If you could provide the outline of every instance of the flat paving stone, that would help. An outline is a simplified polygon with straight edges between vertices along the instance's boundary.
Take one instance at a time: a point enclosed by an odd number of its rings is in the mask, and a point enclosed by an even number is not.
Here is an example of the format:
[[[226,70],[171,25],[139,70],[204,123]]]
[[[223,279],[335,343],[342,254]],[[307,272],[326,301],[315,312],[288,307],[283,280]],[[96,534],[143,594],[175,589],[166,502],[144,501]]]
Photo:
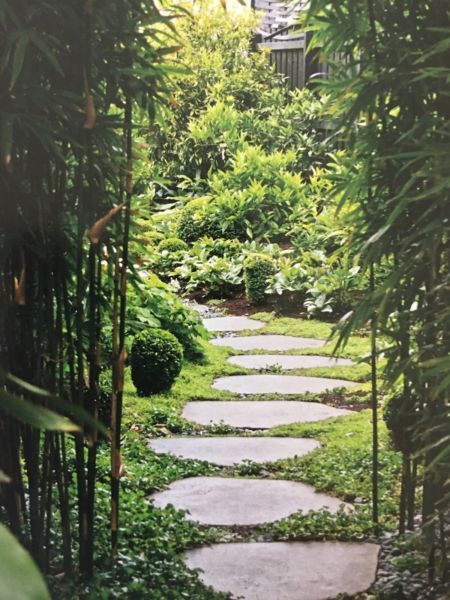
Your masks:
[[[193,302],[186,303],[188,307],[197,312],[201,315],[205,315],[209,313],[213,309],[207,305],[197,303]]]
[[[253,394],[276,393],[282,395],[309,393],[319,393],[341,387],[351,387],[357,385],[357,383],[345,380],[328,378],[300,376],[278,375],[243,375],[241,376],[235,376],[221,377],[214,381],[213,386],[216,389],[222,390],[244,395]]]
[[[189,569],[201,569],[200,578],[205,585],[213,587],[216,591],[228,593],[245,600],[327,600],[344,593],[350,596],[366,591],[375,580],[380,546],[371,543],[310,541],[312,542],[301,542],[241,543],[219,544],[188,551],[183,558]]]
[[[228,332],[259,329],[266,324],[262,322],[245,316],[225,316],[223,317],[215,317],[203,319],[203,324],[208,331],[215,332]]]
[[[224,423],[233,427],[256,429],[266,429],[284,424],[321,421],[328,418],[348,415],[352,412],[313,402],[285,401],[193,401],[186,404],[183,410],[183,417],[188,420],[203,425],[207,425]]]
[[[188,511],[190,520],[208,525],[225,526],[237,525],[250,526],[282,519],[300,510],[304,512],[324,510],[335,514],[343,505],[348,511],[351,507],[339,499],[316,491],[314,487],[294,481],[215,477],[193,477],[173,482],[165,491],[159,492],[151,496],[156,506],[162,508],[170,504],[177,509]]]
[[[253,336],[214,338],[211,343],[217,346],[224,346],[239,350],[256,350],[283,351],[316,347],[321,347],[325,345],[326,341],[317,339],[292,336],[276,335],[257,335]]]
[[[229,363],[242,367],[252,369],[265,369],[278,366],[283,370],[301,369],[305,368],[324,367],[349,366],[354,364],[351,360],[347,359],[327,357],[328,356],[296,355],[276,355],[268,354],[266,355],[242,355],[232,356],[227,359]]]
[[[161,438],[149,440],[149,447],[158,453],[169,453],[184,458],[200,460],[205,460],[211,463],[223,466],[230,466],[248,461],[259,462],[271,462],[292,457],[305,455],[321,445],[317,440],[302,438],[268,437],[181,437],[179,438]]]

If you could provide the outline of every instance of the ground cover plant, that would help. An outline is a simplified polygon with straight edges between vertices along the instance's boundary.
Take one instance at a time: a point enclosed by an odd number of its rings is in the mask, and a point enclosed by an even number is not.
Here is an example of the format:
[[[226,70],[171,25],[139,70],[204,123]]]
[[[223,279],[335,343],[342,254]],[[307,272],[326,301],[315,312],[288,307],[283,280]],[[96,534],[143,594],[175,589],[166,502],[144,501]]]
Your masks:
[[[151,400],[137,394],[128,373],[125,384],[124,418],[125,434],[122,446],[123,473],[120,484],[125,498],[122,507],[124,518],[133,522],[133,528],[123,532],[125,542],[118,561],[113,568],[102,555],[98,556],[98,578],[76,592],[80,598],[100,597],[107,580],[109,597],[121,597],[125,592],[132,598],[145,596],[153,599],[193,597],[215,599],[224,597],[204,588],[195,574],[189,572],[179,558],[184,549],[214,542],[254,541],[260,538],[278,540],[319,539],[362,540],[371,535],[372,527],[370,511],[371,476],[370,467],[371,449],[367,442],[371,427],[369,410],[356,411],[350,418],[332,419],[322,423],[284,426],[272,429],[265,435],[311,437],[320,441],[323,445],[309,456],[263,464],[247,463],[241,466],[220,468],[203,461],[184,460],[168,455],[157,455],[145,445],[147,437],[178,435],[196,431],[206,435],[231,435],[236,433],[232,427],[200,427],[181,418],[181,409],[190,399],[232,399],[234,395],[211,388],[211,382],[220,375],[247,372],[225,361],[232,351],[202,342],[205,353],[204,363],[185,362],[179,377],[169,392],[153,395]],[[323,512],[305,514],[297,513],[286,519],[250,529],[209,527],[199,526],[186,520],[182,512],[171,508],[155,509],[147,499],[150,494],[179,479],[200,475],[222,475],[238,477],[263,477],[307,482],[321,490],[331,492],[346,501],[356,501],[356,511],[350,515],[343,512],[333,515]],[[383,466],[381,519],[383,526],[391,529],[396,525],[401,457],[390,445],[387,431],[381,419],[380,461]],[[273,331],[280,332],[298,325],[295,333],[319,338],[327,336],[333,330],[333,324],[316,321],[280,318],[262,314]],[[100,486],[98,496],[98,533],[104,535],[101,523],[108,517],[107,446],[102,445],[99,450]],[[59,597],[72,598],[76,590],[68,583],[55,581],[51,582]],[[368,350],[368,337],[355,337],[348,355],[357,358],[363,346]],[[346,366],[332,373],[344,378]],[[351,406],[353,391],[343,394]]]

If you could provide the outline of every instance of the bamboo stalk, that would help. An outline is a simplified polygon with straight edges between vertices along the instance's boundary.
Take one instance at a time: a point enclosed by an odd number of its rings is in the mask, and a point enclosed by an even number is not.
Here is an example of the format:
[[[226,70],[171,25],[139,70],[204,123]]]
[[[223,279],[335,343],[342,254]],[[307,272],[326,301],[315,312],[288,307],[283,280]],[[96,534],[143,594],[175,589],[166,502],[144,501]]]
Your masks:
[[[126,291],[130,221],[130,214],[132,194],[132,98],[127,94],[124,119],[125,155],[126,159],[126,181],[125,188],[126,208],[124,226],[119,292],[120,300],[119,306],[118,345],[113,367],[114,371],[113,378],[113,410],[114,416],[112,445],[111,484],[111,554],[114,559],[117,555],[118,547],[119,513],[120,489],[119,490],[121,460],[120,456],[123,389],[125,354]]]

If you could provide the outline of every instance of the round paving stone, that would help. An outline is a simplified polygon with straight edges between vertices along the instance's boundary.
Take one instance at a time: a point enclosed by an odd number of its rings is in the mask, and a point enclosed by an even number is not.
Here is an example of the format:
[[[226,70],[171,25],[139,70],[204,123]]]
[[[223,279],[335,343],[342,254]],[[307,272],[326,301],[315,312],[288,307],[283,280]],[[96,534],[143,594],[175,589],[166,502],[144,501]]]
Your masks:
[[[349,387],[357,385],[357,383],[339,379],[299,376],[277,375],[243,375],[237,376],[221,377],[213,382],[213,387],[220,390],[229,391],[238,394],[254,394],[275,393],[283,395],[309,393],[319,393],[341,387]]]
[[[225,316],[223,317],[215,317],[203,319],[203,324],[208,331],[215,332],[229,332],[247,330],[253,330],[258,329],[264,326],[263,322],[243,316]]]
[[[183,558],[189,569],[201,569],[200,578],[204,584],[212,587],[219,592],[229,593],[245,600],[325,600],[344,594],[351,596],[366,591],[375,580],[380,547],[370,543],[311,541],[313,542],[302,542],[241,543],[219,544],[188,551]]]
[[[183,410],[183,417],[188,420],[203,425],[207,425],[224,423],[233,427],[256,429],[266,429],[281,425],[299,422],[314,422],[333,417],[338,417],[351,414],[351,411],[336,408],[314,402],[284,401],[193,401],[186,404]]]
[[[190,520],[208,525],[225,526],[239,525],[250,526],[282,519],[300,510],[304,512],[323,510],[334,513],[342,507],[351,509],[350,505],[346,505],[339,499],[315,491],[314,487],[294,481],[214,477],[193,477],[173,482],[168,489],[151,496],[156,506],[162,508],[172,504],[176,509],[188,511]]]
[[[224,346],[239,350],[254,350],[285,351],[295,349],[301,349],[313,347],[320,347],[325,345],[327,341],[310,338],[305,338],[292,336],[276,335],[257,335],[253,336],[231,337],[218,338],[211,340],[211,343],[217,346]]]
[[[189,459],[204,460],[217,465],[230,466],[248,461],[263,463],[304,455],[320,446],[320,442],[312,439],[303,438],[269,437],[185,437],[181,438],[161,438],[149,440],[149,447],[158,453],[167,453]]]
[[[241,367],[252,369],[266,369],[272,367],[278,367],[283,370],[310,368],[319,367],[331,367],[352,365],[354,364],[350,359],[334,358],[323,356],[301,355],[276,355],[269,354],[265,355],[241,355],[229,357],[228,362]]]

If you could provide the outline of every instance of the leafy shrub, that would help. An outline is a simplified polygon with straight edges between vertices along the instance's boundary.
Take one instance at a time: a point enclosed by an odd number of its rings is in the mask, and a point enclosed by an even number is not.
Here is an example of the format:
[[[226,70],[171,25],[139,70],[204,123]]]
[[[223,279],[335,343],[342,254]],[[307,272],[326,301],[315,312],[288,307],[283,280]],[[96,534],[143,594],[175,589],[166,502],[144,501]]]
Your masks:
[[[239,219],[239,213],[236,202],[220,199],[212,200],[207,197],[202,197],[193,200],[186,204],[181,210],[177,225],[177,233],[178,237],[189,244],[204,237],[232,239],[239,239],[243,237],[244,233],[243,224],[241,219]]]
[[[112,374],[110,369],[101,372],[99,378],[97,402],[98,416],[99,420],[107,427],[109,427],[111,422],[111,412],[112,390]]]
[[[206,202],[205,198],[197,198],[187,203],[180,211],[176,232],[179,238],[186,243],[192,243],[205,235],[204,226],[202,215]]]
[[[244,276],[246,296],[252,302],[256,304],[260,304],[264,302],[266,297],[265,293],[266,291],[268,280],[275,272],[275,266],[272,259],[263,255],[254,255],[248,257],[244,263]]]
[[[391,396],[387,401],[384,408],[383,417],[390,435],[393,445],[395,449],[404,453],[409,454],[414,450],[413,430],[418,420],[418,415],[414,411],[413,407],[415,406],[416,399],[413,398],[408,401],[403,393],[398,393]]]
[[[272,240],[284,239],[289,228],[289,218],[293,209],[301,198],[302,181],[300,176],[292,172],[292,166],[295,161],[295,152],[266,153],[259,147],[254,147],[247,144],[232,158],[232,168],[226,171],[215,173],[209,180],[209,193],[212,200],[208,206],[208,212],[214,214],[216,219],[222,224],[222,230],[233,232],[233,226],[238,239]]]
[[[184,252],[188,250],[188,245],[181,239],[173,237],[169,237],[160,241],[160,242],[156,248],[151,263],[152,267],[163,280],[167,280],[170,276],[170,273],[173,268],[180,260]]]
[[[130,360],[132,380],[140,396],[145,396],[169,390],[181,370],[183,354],[183,348],[174,335],[167,331],[156,328],[139,333],[133,341]]]
[[[178,30],[182,35],[182,49],[179,54],[180,61],[189,66],[190,71],[172,79],[175,83],[171,110],[163,127],[155,129],[153,161],[164,179],[176,180],[180,175],[195,179],[206,176],[212,170],[224,167],[239,138],[237,123],[240,112],[262,106],[273,106],[273,89],[278,87],[280,96],[286,94],[280,85],[280,77],[275,73],[264,52],[255,52],[252,46],[253,33],[258,23],[258,17],[249,9],[225,13],[221,7],[210,3],[201,3],[196,9],[195,19],[179,19]]]
[[[206,338],[207,334],[197,313],[183,304],[167,285],[160,281],[154,274],[148,278],[141,281],[129,295],[127,306],[127,335],[132,336],[149,327],[163,328],[171,332],[183,346],[185,357],[190,360],[201,359],[204,353],[203,349],[199,343],[199,338]]]
[[[213,255],[209,256],[207,250],[203,249],[197,255],[186,256],[182,266],[177,269],[176,273],[183,283],[183,287],[186,292],[191,292],[195,290],[201,289],[205,295],[212,294],[222,297],[227,297],[234,294],[242,284],[243,280],[243,257],[221,256]]]
[[[157,249],[158,253],[164,252],[173,253],[183,251],[188,249],[188,245],[182,240],[173,236],[172,238],[168,238],[164,239],[158,244]]]

